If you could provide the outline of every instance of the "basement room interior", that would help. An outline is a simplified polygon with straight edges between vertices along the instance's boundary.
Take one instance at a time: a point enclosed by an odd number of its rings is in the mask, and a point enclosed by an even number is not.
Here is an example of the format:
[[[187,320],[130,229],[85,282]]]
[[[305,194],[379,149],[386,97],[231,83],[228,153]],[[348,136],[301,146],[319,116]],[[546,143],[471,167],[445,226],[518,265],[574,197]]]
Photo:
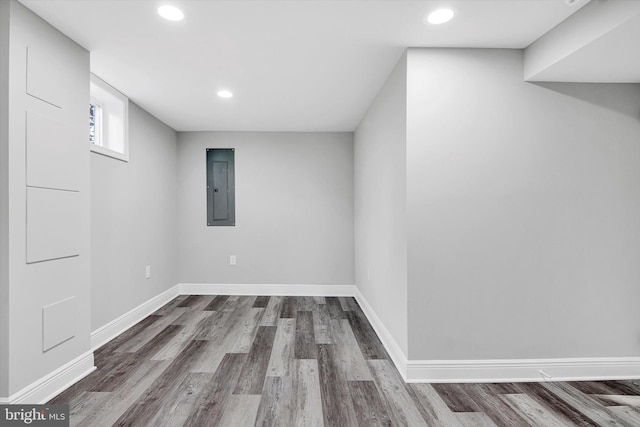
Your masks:
[[[640,103],[640,0],[611,0],[0,0],[0,406],[0,423],[25,421],[27,411],[46,414],[55,408],[71,426],[640,426]]]

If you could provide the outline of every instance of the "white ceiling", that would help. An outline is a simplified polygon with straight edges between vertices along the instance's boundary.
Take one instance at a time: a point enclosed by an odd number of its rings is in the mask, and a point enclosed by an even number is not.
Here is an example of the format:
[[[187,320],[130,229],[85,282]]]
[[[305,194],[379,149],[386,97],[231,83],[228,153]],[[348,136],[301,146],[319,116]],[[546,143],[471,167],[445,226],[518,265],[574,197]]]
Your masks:
[[[176,130],[337,131],[352,131],[406,47],[457,47],[524,48],[557,25],[589,1],[580,0],[571,7],[563,0],[469,0],[465,1],[335,0],[172,1],[138,0],[19,0],[25,5],[91,52],[91,70],[128,96],[135,102]],[[425,26],[422,21],[424,14],[444,3],[454,6],[459,11],[455,20],[441,26]],[[155,9],[164,2],[180,6],[186,15],[184,21],[176,23],[162,20]],[[236,96],[228,100],[217,98],[215,92],[222,87],[232,90]]]

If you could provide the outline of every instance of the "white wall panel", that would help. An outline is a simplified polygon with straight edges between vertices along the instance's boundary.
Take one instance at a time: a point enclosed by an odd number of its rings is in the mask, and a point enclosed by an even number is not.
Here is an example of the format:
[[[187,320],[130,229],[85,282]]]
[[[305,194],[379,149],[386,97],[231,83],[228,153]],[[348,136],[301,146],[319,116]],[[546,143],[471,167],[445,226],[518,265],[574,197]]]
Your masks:
[[[0,239],[9,254],[4,265],[0,293],[6,297],[6,309],[1,308],[3,329],[0,336],[0,368],[7,376],[0,375],[0,400],[32,388],[54,394],[56,381],[41,381],[74,360],[85,355],[90,348],[90,229],[90,186],[87,108],[89,97],[89,52],[57,30],[15,0],[0,0],[2,30],[8,29],[8,77],[0,77],[0,84],[8,87],[4,107],[0,109],[0,129],[5,130],[4,151],[6,162],[6,194],[0,196],[6,203],[6,215],[1,215],[8,233],[6,239]],[[43,351],[43,307],[71,296],[75,296],[75,338],[66,340],[48,351]],[[68,154],[71,132],[77,144],[84,149],[78,157]],[[78,190],[72,191],[37,188],[33,185]],[[77,377],[71,378],[65,373],[61,378],[68,382]],[[55,335],[48,344],[57,342]]]
[[[46,306],[42,308],[43,324],[43,351],[46,351],[67,340],[74,337],[76,333],[76,297],[71,297]]]
[[[81,221],[80,212],[80,193],[65,191],[34,188],[28,187],[27,192],[27,262],[31,263],[78,255],[80,251],[80,225]]]
[[[59,83],[63,80],[69,66],[62,61],[58,54],[59,49],[48,49],[44,39],[40,45],[31,45],[27,47],[27,84],[26,89],[27,93],[56,106],[62,107],[64,96],[65,85]]]
[[[27,115],[27,131],[26,136],[27,158],[27,185],[31,186],[79,191],[81,184],[81,174],[82,156],[87,149],[87,141],[84,145],[78,139],[73,127],[61,122],[28,110]]]

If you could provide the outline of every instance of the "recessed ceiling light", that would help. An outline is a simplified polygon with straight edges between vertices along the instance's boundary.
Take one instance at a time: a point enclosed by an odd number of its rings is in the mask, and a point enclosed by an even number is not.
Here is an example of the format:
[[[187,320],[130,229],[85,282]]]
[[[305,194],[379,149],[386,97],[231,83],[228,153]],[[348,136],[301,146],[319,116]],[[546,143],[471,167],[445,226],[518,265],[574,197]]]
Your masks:
[[[442,8],[433,11],[425,17],[425,23],[436,25],[445,23],[451,20],[455,15],[455,11],[450,8]]]
[[[223,89],[224,90],[219,90],[216,95],[222,98],[231,98],[233,97],[233,93],[231,91]]]
[[[158,8],[157,11],[160,16],[168,20],[173,21],[180,21],[185,17],[182,11],[176,7],[169,5],[163,5]]]

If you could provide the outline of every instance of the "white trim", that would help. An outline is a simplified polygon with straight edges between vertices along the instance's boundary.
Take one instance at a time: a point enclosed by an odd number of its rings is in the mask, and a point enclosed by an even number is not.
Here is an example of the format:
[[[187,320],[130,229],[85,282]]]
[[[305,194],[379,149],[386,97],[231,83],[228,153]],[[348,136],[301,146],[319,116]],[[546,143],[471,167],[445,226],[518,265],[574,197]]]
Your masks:
[[[356,286],[355,297],[357,301],[382,343],[405,382],[407,378],[407,365],[408,361],[406,356],[397,342],[379,318],[364,296]]]
[[[123,149],[121,152],[109,147],[109,132],[112,130],[110,126],[103,127],[104,118],[100,116],[98,125],[99,141],[100,146],[89,143],[91,151],[106,156],[127,162],[129,161],[129,102],[128,97],[94,74],[90,72],[90,102],[101,106],[101,114],[113,115],[120,116],[112,109],[114,99],[122,108],[122,128],[123,132],[122,139]],[[102,91],[102,94],[95,92]],[[107,106],[111,103],[111,107]]]
[[[112,150],[108,148],[96,145],[90,144],[90,151],[97,154],[109,157],[126,162],[130,161],[129,160],[128,155]]]
[[[512,382],[571,381],[630,379],[640,379],[640,357],[530,359],[476,360],[409,360],[396,341],[378,317],[360,290],[356,286],[355,297],[404,380],[408,383],[479,383]]]
[[[126,313],[92,332],[91,333],[91,347],[94,351],[109,341],[122,333],[178,296],[180,287],[179,285],[175,285],[158,295],[143,303]]]
[[[631,379],[640,379],[640,358],[633,357],[609,358],[510,359],[498,360],[409,360],[397,342],[376,314],[364,296],[355,285],[279,284],[227,284],[179,283],[120,317],[91,333],[91,343],[93,351],[120,334],[179,295],[253,295],[274,296],[278,295],[299,296],[334,296],[355,297],[404,380],[409,383],[525,382]]]
[[[435,383],[472,383],[518,382],[569,381],[585,381],[625,379],[640,379],[640,357],[621,357],[619,358],[568,358],[544,359],[465,360],[409,360],[407,366],[407,374],[406,381],[410,383],[422,382]]]
[[[373,310],[361,292],[353,285],[291,285],[241,284],[178,284],[91,333],[91,343],[92,349],[7,398],[0,398],[0,404],[44,403],[94,371],[93,351],[180,295],[280,295],[303,296],[354,296],[383,344],[404,380],[409,383],[515,382],[568,381],[628,379],[640,379],[640,357],[599,358],[518,359],[486,360],[408,360],[400,347]]]
[[[88,351],[19,391],[8,398],[0,400],[0,403],[19,404],[43,404],[86,376],[95,370],[93,352]]]
[[[185,295],[251,295],[274,296],[344,296],[349,297],[354,296],[356,288],[354,285],[344,285],[290,284],[212,284],[190,283],[179,283],[180,290],[180,294]]]

